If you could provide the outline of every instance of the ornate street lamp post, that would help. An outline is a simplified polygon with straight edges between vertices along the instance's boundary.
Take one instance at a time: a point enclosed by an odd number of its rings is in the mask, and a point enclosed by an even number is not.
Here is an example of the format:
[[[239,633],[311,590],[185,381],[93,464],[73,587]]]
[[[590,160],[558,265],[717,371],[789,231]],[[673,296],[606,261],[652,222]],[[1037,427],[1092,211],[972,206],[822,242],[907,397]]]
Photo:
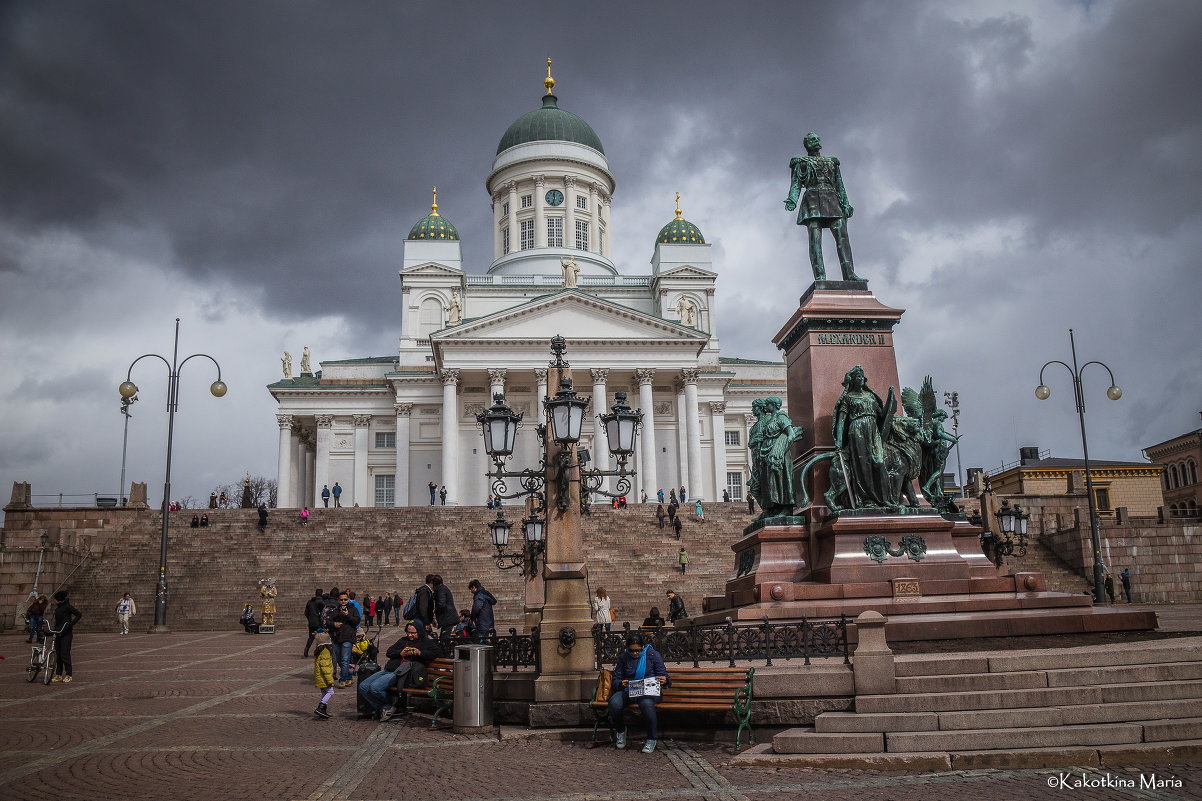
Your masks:
[[[1039,400],[1046,400],[1051,394],[1050,388],[1043,383],[1044,372],[1051,364],[1059,364],[1069,370],[1073,382],[1083,450],[1084,467],[1091,529],[1091,537],[1094,561],[1093,567],[1094,591],[1095,603],[1103,603],[1105,599],[1104,590],[1104,566],[1102,561],[1099,525],[1095,496],[1090,468],[1085,420],[1085,407],[1081,376],[1085,367],[1097,365],[1107,370],[1111,384],[1106,391],[1106,396],[1113,401],[1122,398],[1122,390],[1116,385],[1111,368],[1099,361],[1090,361],[1078,367],[1073,329],[1069,329],[1070,345],[1072,356],[1072,365],[1056,360],[1045,363],[1040,372],[1040,383],[1034,393]]]
[[[496,554],[495,560],[500,568],[522,567],[523,575],[536,576],[540,555],[546,591],[540,630],[559,633],[539,643],[543,668],[536,685],[536,701],[576,701],[581,697],[582,677],[591,667],[592,655],[575,646],[583,641],[576,628],[588,631],[591,626],[581,528],[582,501],[593,491],[616,498],[629,492],[634,471],[628,468],[642,420],[642,410],[630,410],[624,393],[617,393],[609,414],[599,415],[610,451],[618,460],[617,470],[588,469],[576,451],[590,399],[579,396],[573,388],[569,365],[563,358],[567,343],[561,335],[550,340],[559,391],[543,401],[545,423],[535,426],[542,447],[538,469],[505,470],[505,461],[512,456],[522,417],[506,405],[502,394],[493,395],[494,405],[477,416],[493,467],[489,474],[493,496],[501,500],[526,496],[529,512],[523,523],[524,545],[520,551],[507,552],[511,524],[501,512],[488,524]],[[600,488],[606,476],[618,478],[612,493]],[[509,493],[505,479],[517,479],[521,489]]]
[[[123,445],[121,471],[118,498],[118,504],[125,507],[127,498],[125,487],[126,464],[127,452],[128,431],[129,421],[131,416],[129,408],[132,404],[137,402],[139,398],[135,395],[130,397],[122,397],[120,410],[125,419],[124,424]]]
[[[1001,556],[1009,556],[1016,553],[1020,558],[1026,555],[1028,542],[1027,537],[1028,525],[1030,514],[1023,511],[1017,504],[1012,506],[1008,499],[1003,499],[1000,507],[996,514],[1004,541],[1000,539],[995,544],[996,552]],[[1017,535],[1017,543],[1013,539]]]
[[[149,633],[167,633],[167,564],[173,435],[174,418],[178,405],[179,377],[183,366],[192,358],[201,357],[209,359],[217,367],[217,380],[210,385],[211,395],[220,398],[227,393],[227,386],[221,379],[221,367],[214,358],[206,354],[193,354],[180,361],[178,357],[179,325],[180,319],[176,318],[173,354],[171,361],[158,354],[144,354],[133,361],[129,367],[126,380],[117,388],[122,399],[133,398],[140,390],[131,380],[133,367],[142,359],[150,357],[159,358],[168,368],[167,402],[168,422],[165,475],[162,505],[162,519],[159,568],[155,604],[155,621]]]

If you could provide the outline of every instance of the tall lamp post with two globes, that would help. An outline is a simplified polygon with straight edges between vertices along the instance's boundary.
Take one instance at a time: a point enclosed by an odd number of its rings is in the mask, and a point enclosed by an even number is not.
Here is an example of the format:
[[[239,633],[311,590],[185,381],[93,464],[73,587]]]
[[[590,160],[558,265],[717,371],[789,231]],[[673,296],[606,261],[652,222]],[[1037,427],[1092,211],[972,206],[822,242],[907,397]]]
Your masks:
[[[171,484],[171,475],[174,417],[178,407],[178,398],[180,371],[189,360],[198,357],[208,358],[217,367],[217,380],[210,385],[211,395],[220,398],[227,393],[227,386],[221,379],[221,369],[219,364],[211,355],[200,353],[190,355],[181,361],[178,357],[179,331],[180,318],[176,318],[173,354],[171,361],[158,354],[144,354],[133,361],[128,368],[126,380],[119,385],[118,390],[122,399],[132,399],[140,390],[132,381],[132,371],[135,365],[144,358],[158,358],[166,365],[169,372],[167,390],[168,429],[167,435],[165,475],[162,506],[162,519],[159,567],[155,601],[155,618],[150,633],[168,633],[167,620],[167,562]]]
[[[599,415],[610,451],[617,459],[616,471],[585,467],[576,450],[591,401],[573,390],[570,366],[563,358],[567,340],[557,335],[550,342],[559,389],[554,396],[542,399],[545,422],[535,426],[542,447],[539,467],[506,471],[504,462],[512,456],[523,415],[506,406],[503,394],[495,394],[493,406],[476,416],[494,469],[489,472],[493,496],[500,499],[527,497],[529,514],[523,522],[524,542],[522,551],[506,552],[511,525],[501,512],[488,524],[496,552],[495,561],[502,570],[520,566],[524,576],[538,576],[540,555],[546,596],[540,628],[558,633],[540,642],[542,673],[536,683],[536,701],[576,701],[581,696],[582,676],[592,669],[592,649],[574,648],[582,637],[576,627],[589,631],[591,621],[581,527],[582,504],[591,492],[616,497],[629,493],[635,471],[628,468],[642,420],[642,412],[628,407],[625,393],[617,392],[610,413]],[[617,478],[612,494],[601,487],[606,476]],[[521,489],[510,494],[505,479],[516,479]]]
[[[1039,382],[1034,394],[1040,401],[1050,398],[1051,390],[1044,382],[1044,372],[1051,364],[1059,364],[1068,370],[1072,378],[1081,435],[1087,496],[1091,530],[1091,543],[1093,551],[1093,586],[1095,603],[1101,604],[1105,601],[1104,582],[1104,565],[1102,560],[1099,524],[1096,501],[1090,468],[1085,419],[1085,405],[1082,384],[1082,372],[1088,366],[1097,365],[1107,370],[1110,378],[1110,385],[1105,394],[1111,400],[1118,401],[1122,396],[1122,391],[1116,384],[1113,373],[1107,365],[1099,361],[1090,361],[1078,366],[1073,329],[1069,329],[1070,346],[1072,357],[1072,366],[1060,360],[1049,361],[1041,368]]]

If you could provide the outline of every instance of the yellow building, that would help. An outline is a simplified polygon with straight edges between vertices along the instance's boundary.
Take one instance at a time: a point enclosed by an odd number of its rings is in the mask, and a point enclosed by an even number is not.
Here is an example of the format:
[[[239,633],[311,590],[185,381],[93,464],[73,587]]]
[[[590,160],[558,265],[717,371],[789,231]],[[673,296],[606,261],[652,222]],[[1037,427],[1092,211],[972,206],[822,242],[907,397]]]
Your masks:
[[[1101,516],[1113,516],[1115,509],[1125,507],[1132,517],[1153,517],[1165,502],[1161,479],[1162,465],[1133,462],[1090,460],[1090,471],[1097,509]],[[1036,448],[1022,448],[1020,462],[990,476],[993,492],[1000,496],[1022,495],[1035,496],[1062,496],[1085,491],[1084,463],[1082,459],[1040,457]]]

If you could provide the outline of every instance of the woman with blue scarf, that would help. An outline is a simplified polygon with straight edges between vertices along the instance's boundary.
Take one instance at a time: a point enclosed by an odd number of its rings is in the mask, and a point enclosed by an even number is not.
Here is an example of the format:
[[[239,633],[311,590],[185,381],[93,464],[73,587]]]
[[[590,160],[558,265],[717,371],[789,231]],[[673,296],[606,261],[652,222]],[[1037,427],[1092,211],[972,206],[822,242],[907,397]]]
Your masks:
[[[659,691],[648,694],[638,692],[640,685],[647,679],[658,679],[660,688],[668,683],[668,674],[662,658],[650,645],[645,644],[644,634],[633,632],[626,638],[626,649],[618,657],[612,679],[612,694],[609,700],[609,715],[615,734],[615,746],[619,749],[626,748],[626,725],[624,719],[625,706],[636,701],[645,720],[647,739],[641,752],[650,753],[655,750],[658,734],[655,704],[660,700]],[[630,686],[632,682],[636,683],[635,688]]]

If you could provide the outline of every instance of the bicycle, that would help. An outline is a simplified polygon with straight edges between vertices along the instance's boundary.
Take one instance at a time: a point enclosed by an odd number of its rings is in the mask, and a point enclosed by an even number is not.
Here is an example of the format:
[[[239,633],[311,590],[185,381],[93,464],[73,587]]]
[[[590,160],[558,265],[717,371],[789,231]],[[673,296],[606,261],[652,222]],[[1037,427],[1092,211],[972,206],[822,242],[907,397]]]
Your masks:
[[[31,651],[31,659],[27,671],[27,681],[32,682],[36,681],[44,669],[43,683],[49,685],[52,681],[57,659],[57,635],[62,634],[62,629],[52,629],[44,621],[42,631],[44,638],[43,642],[35,644]]]

